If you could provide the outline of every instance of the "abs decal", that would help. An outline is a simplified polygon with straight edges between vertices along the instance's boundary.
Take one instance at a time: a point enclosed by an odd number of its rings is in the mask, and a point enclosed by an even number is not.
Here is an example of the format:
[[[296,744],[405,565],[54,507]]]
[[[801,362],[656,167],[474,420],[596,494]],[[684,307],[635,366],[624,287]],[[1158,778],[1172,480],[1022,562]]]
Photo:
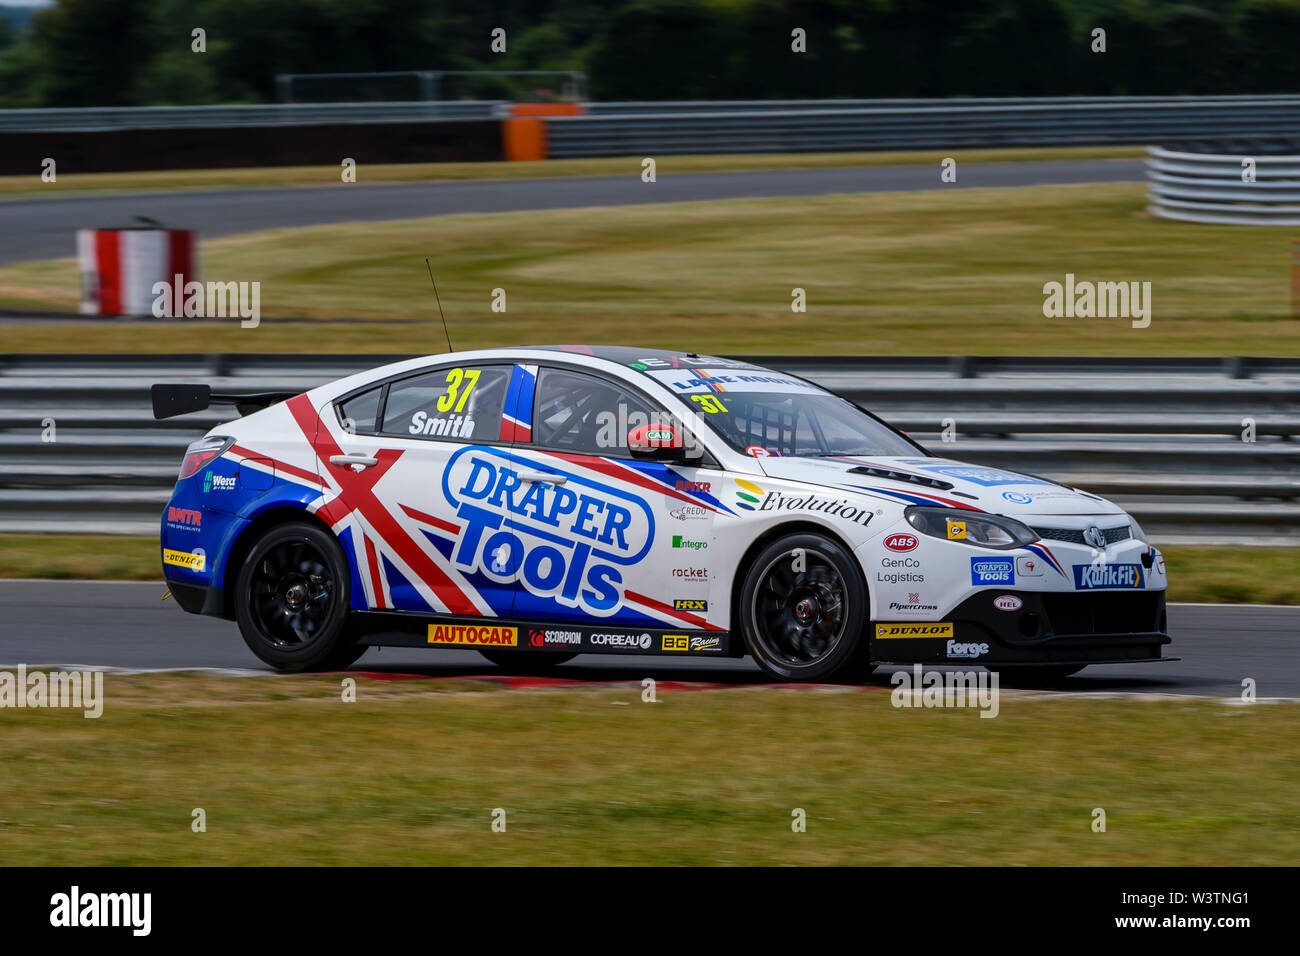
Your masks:
[[[655,529],[653,512],[641,498],[615,487],[557,467],[515,457],[499,449],[470,446],[452,454],[442,475],[442,491],[462,525],[452,561],[464,573],[481,573],[503,584],[517,580],[528,592],[591,616],[607,617],[618,610],[624,598],[623,570],[641,561],[650,551]],[[525,479],[524,472],[552,475],[555,481]]]

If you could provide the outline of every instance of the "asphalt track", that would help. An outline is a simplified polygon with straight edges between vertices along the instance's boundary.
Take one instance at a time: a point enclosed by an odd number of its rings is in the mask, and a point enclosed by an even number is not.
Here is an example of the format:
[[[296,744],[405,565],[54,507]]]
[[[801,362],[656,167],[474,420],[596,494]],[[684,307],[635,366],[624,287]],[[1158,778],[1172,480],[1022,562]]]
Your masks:
[[[373,222],[463,213],[487,213],[732,199],[966,188],[1137,181],[1143,179],[1143,161],[1130,159],[1003,163],[959,163],[956,183],[940,183],[939,164],[740,172],[664,174],[654,184],[640,181],[640,160],[628,159],[629,171],[625,176],[364,185],[364,168],[360,169],[361,183],[321,187],[275,188],[22,198],[0,201],[0,264],[74,256],[76,229],[121,227],[137,224],[134,217],[148,217],[170,227],[197,229],[203,239],[275,228],[346,222]]]
[[[162,583],[0,580],[0,667],[109,667],[135,669],[218,668],[270,672],[245,646],[232,622],[186,614],[170,600],[162,601]],[[1240,697],[1243,678],[1254,678],[1258,698],[1300,698],[1300,607],[1172,605],[1169,616],[1174,642],[1166,652],[1182,660],[1165,663],[1092,667],[1061,684],[1061,690],[1103,694],[1163,694]],[[770,682],[748,659],[701,662],[650,657],[582,655],[556,669],[555,676],[596,681],[662,679],[741,685]],[[495,669],[473,651],[370,649],[352,669],[444,677],[495,673]],[[889,686],[888,675],[878,671],[871,682]]]

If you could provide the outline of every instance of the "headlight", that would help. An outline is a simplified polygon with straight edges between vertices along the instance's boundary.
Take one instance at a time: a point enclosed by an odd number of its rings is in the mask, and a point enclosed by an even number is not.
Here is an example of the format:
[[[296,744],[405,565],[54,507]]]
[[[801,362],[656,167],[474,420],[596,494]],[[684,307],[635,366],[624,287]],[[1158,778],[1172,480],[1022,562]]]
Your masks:
[[[1001,515],[979,513],[960,509],[919,506],[913,506],[905,510],[906,520],[919,532],[931,536],[993,549],[1011,549],[1021,547],[1038,540],[1039,536],[1027,526],[1017,520]]]

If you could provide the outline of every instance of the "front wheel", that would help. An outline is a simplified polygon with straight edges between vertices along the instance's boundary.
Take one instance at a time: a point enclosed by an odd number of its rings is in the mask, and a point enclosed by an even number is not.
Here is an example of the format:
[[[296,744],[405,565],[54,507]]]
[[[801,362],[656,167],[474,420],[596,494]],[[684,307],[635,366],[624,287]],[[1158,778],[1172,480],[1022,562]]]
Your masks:
[[[292,522],[272,527],[252,546],[236,578],[235,617],[245,642],[257,657],[281,671],[328,670],[346,668],[367,650],[348,633],[347,618],[350,601],[350,579],[342,547],[332,533],[306,522]]]
[[[793,681],[824,681],[832,678],[855,679],[870,671],[866,659],[868,647],[863,637],[868,616],[868,596],[853,556],[835,540],[819,533],[799,533],[783,537],[766,546],[755,558],[745,579],[740,600],[741,625],[748,648],[761,669],[778,678]]]

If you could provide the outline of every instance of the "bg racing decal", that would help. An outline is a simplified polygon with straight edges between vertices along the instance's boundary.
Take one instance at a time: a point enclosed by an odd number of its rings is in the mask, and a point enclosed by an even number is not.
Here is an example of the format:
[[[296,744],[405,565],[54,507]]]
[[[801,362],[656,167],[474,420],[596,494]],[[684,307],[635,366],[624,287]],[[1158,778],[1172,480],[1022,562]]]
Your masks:
[[[640,498],[620,489],[556,467],[517,459],[497,449],[469,447],[452,454],[442,475],[443,493],[463,525],[453,557],[455,564],[469,574],[479,572],[505,585],[518,579],[529,592],[596,616],[609,616],[623,603],[623,570],[641,561],[649,553],[656,528],[651,508]]]

